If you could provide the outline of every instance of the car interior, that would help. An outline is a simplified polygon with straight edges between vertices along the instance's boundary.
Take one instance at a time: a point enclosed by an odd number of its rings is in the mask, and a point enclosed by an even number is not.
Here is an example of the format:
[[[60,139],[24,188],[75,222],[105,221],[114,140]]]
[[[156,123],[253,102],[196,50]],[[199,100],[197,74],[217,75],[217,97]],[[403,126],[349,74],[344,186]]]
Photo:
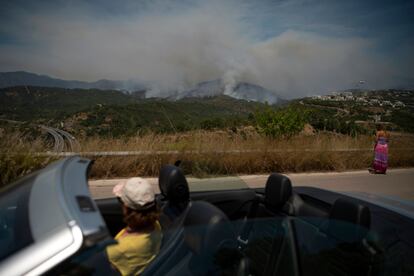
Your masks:
[[[293,186],[289,177],[276,173],[270,174],[263,188],[250,188],[246,185],[239,189],[222,178],[214,178],[204,186],[211,190],[193,189],[180,167],[176,164],[162,166],[158,181],[160,193],[156,195],[163,235],[160,251],[152,262],[145,269],[142,275],[330,275],[414,275],[414,267],[412,263],[414,256],[414,220],[377,203],[359,199],[348,194],[315,188]],[[83,241],[69,257],[48,271],[46,275],[120,275],[107,260],[105,248],[116,241],[112,238],[125,227],[121,203],[116,197],[91,200],[86,178],[91,162],[74,156],[57,163],[35,178],[36,184],[12,186],[21,188],[12,190],[14,195],[3,202],[7,214],[1,222],[3,227],[1,240],[11,239],[11,233],[21,233],[12,229],[27,229],[15,225],[25,225],[26,215],[16,213],[27,210],[27,200],[18,194],[30,194],[31,198],[41,198],[44,193],[57,186],[55,200],[63,197],[70,221],[76,221],[82,228]],[[43,221],[45,211],[50,209],[51,201],[32,200],[42,212],[32,212],[31,220],[37,222],[33,233],[45,236],[47,231],[39,231],[52,221],[50,216]],[[50,178],[50,171],[57,180],[53,181],[43,181]],[[72,225],[63,220],[62,226]],[[62,184],[57,181],[66,175]],[[14,217],[18,218],[24,222],[15,221]]]
[[[203,275],[207,274],[240,275],[379,275],[379,271],[384,271],[384,258],[388,244],[381,237],[381,233],[389,230],[387,224],[377,222],[386,213],[379,207],[341,194],[309,187],[292,187],[289,177],[275,173],[269,176],[264,188],[221,191],[189,192],[188,181],[179,166],[167,165],[160,170],[159,182],[160,194],[156,196],[160,207],[160,221],[164,235],[161,250],[155,259],[146,269],[143,275],[163,275],[167,274],[186,275]],[[97,199],[97,205],[113,237],[124,226],[120,204],[115,198]],[[373,221],[373,211],[376,215]]]

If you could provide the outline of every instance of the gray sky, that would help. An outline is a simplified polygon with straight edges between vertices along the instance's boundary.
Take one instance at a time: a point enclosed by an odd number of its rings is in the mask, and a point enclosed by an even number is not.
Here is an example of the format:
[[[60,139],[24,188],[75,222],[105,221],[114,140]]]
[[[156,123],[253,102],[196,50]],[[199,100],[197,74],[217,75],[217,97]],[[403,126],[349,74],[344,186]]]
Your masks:
[[[1,2],[0,21],[0,71],[10,71],[23,70],[60,78],[93,81],[99,79],[132,79],[149,83],[164,91],[186,88],[202,81],[220,78],[231,81],[246,81],[261,85],[287,98],[325,93],[337,89],[354,88],[359,80],[366,80],[366,88],[414,88],[414,1],[318,1],[296,0],[270,1],[192,1],[180,0],[172,1],[23,1],[17,0]]]

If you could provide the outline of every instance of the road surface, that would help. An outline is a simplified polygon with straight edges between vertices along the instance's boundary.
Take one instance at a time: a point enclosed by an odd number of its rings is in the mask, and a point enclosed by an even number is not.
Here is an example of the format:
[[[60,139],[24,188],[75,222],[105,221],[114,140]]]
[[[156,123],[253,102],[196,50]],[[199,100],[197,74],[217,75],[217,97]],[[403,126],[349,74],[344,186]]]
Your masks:
[[[77,151],[79,151],[80,147],[74,136],[67,132],[59,129],[41,125],[40,127],[52,136],[54,140],[54,147],[53,152],[56,153],[60,153],[64,151],[65,149],[70,152],[76,154]]]
[[[42,125],[40,127],[52,136],[54,140],[54,147],[53,151],[56,152],[62,152],[65,144],[64,139],[56,129]]]
[[[335,191],[358,192],[365,192],[375,194],[401,198],[407,200],[414,201],[414,168],[408,169],[392,169],[388,171],[387,175],[373,175],[368,173],[368,171],[358,171],[334,173],[310,173],[288,174],[294,186],[312,186]],[[249,175],[238,178],[233,177],[225,178],[221,178],[213,183],[211,179],[199,179],[189,178],[189,182],[192,183],[191,190],[216,190],[228,188],[240,188],[246,184],[250,187],[264,187],[268,175]],[[112,197],[112,187],[122,179],[110,179],[108,180],[95,180],[89,181],[92,195],[96,198]],[[159,192],[156,178],[147,178],[153,184],[156,191]]]

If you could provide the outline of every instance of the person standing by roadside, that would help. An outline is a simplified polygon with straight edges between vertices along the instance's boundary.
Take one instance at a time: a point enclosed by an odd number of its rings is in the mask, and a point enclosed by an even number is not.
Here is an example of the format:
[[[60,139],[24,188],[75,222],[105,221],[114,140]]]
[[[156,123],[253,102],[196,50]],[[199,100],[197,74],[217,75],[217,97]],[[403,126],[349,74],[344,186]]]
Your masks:
[[[371,173],[378,174],[386,174],[386,173],[388,166],[388,148],[389,136],[382,125],[378,125],[377,127],[376,136],[376,142],[374,148],[374,160],[372,168],[370,170]]]

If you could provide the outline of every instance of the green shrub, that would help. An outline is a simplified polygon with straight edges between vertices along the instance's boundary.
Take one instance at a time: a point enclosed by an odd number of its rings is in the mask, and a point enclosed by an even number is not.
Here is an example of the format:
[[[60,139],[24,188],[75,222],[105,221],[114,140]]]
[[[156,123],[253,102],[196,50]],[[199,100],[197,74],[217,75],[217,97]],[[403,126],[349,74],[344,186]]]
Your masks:
[[[293,107],[288,107],[283,109],[275,110],[268,107],[262,111],[256,112],[255,117],[256,127],[258,132],[273,138],[285,136],[291,136],[297,134],[302,131],[305,124],[306,120],[305,112],[297,108]]]

